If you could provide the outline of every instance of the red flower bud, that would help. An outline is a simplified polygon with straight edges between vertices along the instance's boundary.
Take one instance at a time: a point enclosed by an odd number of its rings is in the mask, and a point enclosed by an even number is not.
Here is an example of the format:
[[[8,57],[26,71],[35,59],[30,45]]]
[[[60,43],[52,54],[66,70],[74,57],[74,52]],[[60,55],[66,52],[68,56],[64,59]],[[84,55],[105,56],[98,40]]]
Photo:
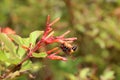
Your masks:
[[[56,54],[52,54],[46,57],[52,60],[61,60],[66,61],[67,59],[63,57],[55,55]]]
[[[15,31],[8,27],[4,28],[0,28],[1,32],[7,34],[15,34],[16,32]]]

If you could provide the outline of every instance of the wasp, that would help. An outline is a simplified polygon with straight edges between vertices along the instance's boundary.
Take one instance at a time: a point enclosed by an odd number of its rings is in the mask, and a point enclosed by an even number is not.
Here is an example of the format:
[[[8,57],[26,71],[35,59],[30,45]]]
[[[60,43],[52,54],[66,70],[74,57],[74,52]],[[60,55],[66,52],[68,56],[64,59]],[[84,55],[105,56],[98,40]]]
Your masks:
[[[70,44],[66,42],[65,42],[61,44],[60,47],[64,53],[70,54],[74,52],[77,48],[77,46],[73,46]]]

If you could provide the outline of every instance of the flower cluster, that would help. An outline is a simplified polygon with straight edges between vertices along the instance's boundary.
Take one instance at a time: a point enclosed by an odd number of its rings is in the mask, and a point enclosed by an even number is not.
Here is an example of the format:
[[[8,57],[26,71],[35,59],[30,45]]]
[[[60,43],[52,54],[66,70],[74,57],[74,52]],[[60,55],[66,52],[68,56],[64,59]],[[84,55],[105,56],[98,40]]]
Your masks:
[[[65,34],[66,36],[69,32],[70,34],[70,31],[67,31],[63,34],[59,36],[55,36],[53,35],[54,33],[53,28],[51,28],[52,25],[57,22],[60,18],[55,19],[54,21],[50,23],[50,16],[48,15],[46,23],[46,27],[42,37],[41,40],[40,39],[33,50],[34,51],[38,50],[42,45],[40,44],[44,43],[45,45],[45,46],[49,44],[56,43],[65,44],[63,43],[68,43],[68,45],[70,45],[71,50],[72,48],[70,44],[71,43],[78,38],[74,37],[70,38],[65,38]],[[67,59],[61,56],[56,55],[59,54],[60,50],[57,49],[59,48],[54,48],[51,50],[47,51],[48,56],[46,57],[53,60],[67,60]],[[65,47],[64,51],[65,49],[70,52],[70,49],[64,45],[65,46],[64,49]],[[29,55],[33,55],[31,54],[33,53],[29,54]]]
[[[28,55],[25,59],[25,60],[30,57],[32,57],[32,53],[38,50],[39,48],[44,47],[50,44],[54,43],[65,44],[66,43],[70,46],[68,47],[65,45],[64,44],[62,48],[65,53],[66,50],[66,53],[71,52],[77,48],[71,46],[73,45],[69,44],[71,43],[78,38],[74,37],[70,38],[65,38],[65,34],[66,36],[69,32],[70,34],[70,31],[67,31],[63,34],[59,36],[54,36],[54,32],[52,27],[50,27],[60,19],[60,18],[55,19],[54,21],[50,23],[50,16],[48,15],[46,23],[46,27],[42,37],[36,44],[34,48],[30,47],[28,48],[23,46],[24,48],[28,50]],[[46,51],[47,55],[47,58],[54,60],[65,60],[63,61],[68,60],[66,58],[58,55],[56,54],[59,54],[61,50],[60,51],[58,47],[57,47],[55,48],[54,48],[48,51]],[[24,63],[24,60],[23,61]]]

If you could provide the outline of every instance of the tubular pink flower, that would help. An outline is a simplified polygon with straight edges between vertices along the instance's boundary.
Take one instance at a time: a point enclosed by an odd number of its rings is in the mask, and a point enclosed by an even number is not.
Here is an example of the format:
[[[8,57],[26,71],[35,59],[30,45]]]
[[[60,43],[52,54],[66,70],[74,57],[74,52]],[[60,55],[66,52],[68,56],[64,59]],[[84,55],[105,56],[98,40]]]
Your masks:
[[[65,61],[68,60],[64,57],[58,56],[54,54],[52,54],[46,57],[52,60],[61,60]]]

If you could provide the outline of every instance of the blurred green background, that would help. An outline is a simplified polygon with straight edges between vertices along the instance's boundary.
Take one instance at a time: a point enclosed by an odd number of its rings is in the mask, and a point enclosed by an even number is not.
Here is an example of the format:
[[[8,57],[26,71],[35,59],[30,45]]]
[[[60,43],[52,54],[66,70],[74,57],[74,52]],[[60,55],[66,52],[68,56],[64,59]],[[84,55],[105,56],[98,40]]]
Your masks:
[[[39,69],[38,68],[34,66],[30,66],[36,69],[35,71],[32,71],[32,74],[37,77],[33,80],[120,80],[120,0],[0,0],[0,27],[4,27],[8,26],[15,30],[18,34],[24,37],[28,36],[32,31],[39,30],[44,30],[45,26],[45,21],[48,14],[51,16],[51,21],[58,17],[61,17],[60,21],[56,23],[53,27],[56,31],[56,35],[58,35],[62,34],[69,29],[71,32],[68,37],[76,36],[78,39],[75,43],[78,47],[77,51],[75,51],[73,55],[68,57],[68,61],[64,62],[65,61],[54,61],[45,59],[41,60],[42,59],[33,60],[33,62],[37,62],[36,64],[42,65],[40,64],[45,65]],[[18,80],[25,80],[31,79],[26,75],[21,75],[21,76],[16,79]]]

